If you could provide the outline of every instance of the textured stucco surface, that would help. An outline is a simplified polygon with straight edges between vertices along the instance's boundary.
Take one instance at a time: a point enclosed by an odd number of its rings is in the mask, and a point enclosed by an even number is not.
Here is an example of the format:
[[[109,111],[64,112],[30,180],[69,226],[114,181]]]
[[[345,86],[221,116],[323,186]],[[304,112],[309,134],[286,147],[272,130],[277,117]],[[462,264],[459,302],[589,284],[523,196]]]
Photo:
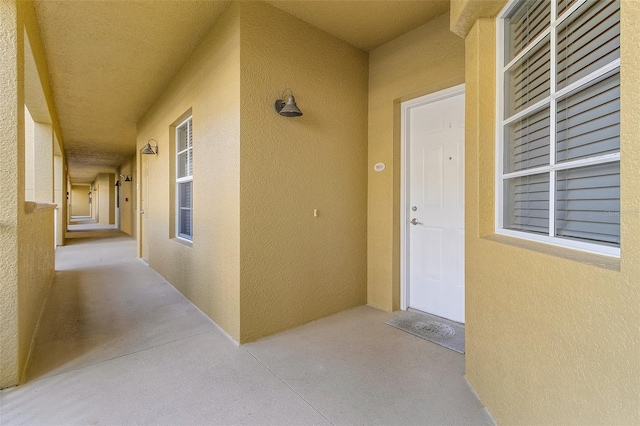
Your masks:
[[[135,152],[136,123],[165,88],[182,64],[208,31],[228,1],[36,1],[36,8],[49,64],[56,105],[64,134],[72,182],[90,182],[99,172],[113,172]]]
[[[638,424],[640,420],[640,281],[640,199],[636,188],[640,177],[640,151],[636,136],[640,130],[640,116],[635,106],[640,98],[640,57],[637,50],[640,40],[635,27],[640,17],[640,2],[622,1],[621,189],[622,231],[621,259],[618,267],[598,266],[591,256],[559,256],[557,252],[538,244],[534,251],[525,245],[507,244],[502,239],[485,238],[493,233],[493,190],[495,131],[495,19],[479,19],[466,37],[466,159],[466,319],[466,375],[497,422],[507,424]]]
[[[31,201],[35,201],[35,123],[27,106],[24,109],[24,141],[25,151],[24,155],[25,161],[24,177],[25,182],[24,189],[25,195],[25,199]]]
[[[464,41],[449,31],[449,14],[439,17],[412,31],[370,52],[369,71],[368,152],[368,304],[386,310],[399,309],[399,270],[400,158],[400,102],[448,88],[464,82]],[[383,161],[387,168],[381,173],[373,171],[373,165]]]
[[[452,32],[463,38],[467,37],[466,36],[478,17],[495,17],[505,4],[505,0],[451,0],[450,5],[450,28]]]
[[[240,214],[241,236],[241,342],[250,341],[366,302],[366,248],[367,58],[366,53],[276,8],[260,2],[243,2],[241,6],[241,209]],[[291,88],[304,115],[296,118],[284,118],[275,113],[272,104],[286,86]],[[283,36],[282,27],[271,25],[275,22],[286,23],[287,31],[296,37]],[[313,209],[318,209],[319,215],[314,219]]]
[[[120,182],[120,229],[124,232],[130,235],[135,235],[133,225],[136,219],[136,206],[135,201],[137,177],[134,172],[135,168],[136,157],[132,156],[129,160],[120,166],[117,178]],[[123,178],[118,175],[121,174],[131,177],[132,181],[130,182],[125,182]]]
[[[53,202],[54,183],[53,180],[54,175],[53,164],[53,130],[51,124],[36,122],[34,126],[35,145],[34,146],[34,170],[35,196],[34,200],[38,202]]]
[[[17,385],[26,362],[33,335],[54,268],[53,257],[54,246],[53,209],[27,214],[25,207],[25,84],[24,60],[26,33],[32,45],[33,57],[39,69],[45,57],[38,42],[38,31],[31,3],[2,0],[0,4],[0,130],[0,159],[4,175],[0,183],[0,248],[0,349],[0,388]],[[50,92],[43,88],[43,92],[49,97]],[[53,187],[51,175],[50,185],[51,194]]]
[[[144,207],[143,254],[152,266],[236,340],[246,342],[366,302],[366,143],[367,53],[279,10],[260,2],[232,3],[168,88],[139,124],[138,149],[152,137],[160,142],[158,156],[139,156],[150,177],[141,185],[149,191]],[[193,116],[194,148],[194,242],[189,245],[171,239],[173,215],[171,126],[190,109]],[[294,120],[281,117],[272,110],[273,102],[288,85],[292,87],[305,116]],[[285,22],[299,34],[297,41],[280,37],[280,29],[271,22]],[[283,69],[282,57],[297,58]],[[313,208],[319,209],[319,218],[313,218]]]
[[[54,244],[54,207],[43,210],[37,210],[32,213],[26,214],[21,218],[19,248],[18,254],[19,262],[18,313],[19,344],[18,363],[18,372],[23,374],[31,346],[32,341],[42,308],[49,291],[54,272],[55,257]]]
[[[16,2],[12,0],[1,0],[0,5],[0,101],[0,160],[4,175],[0,182],[0,247],[0,314],[0,389],[16,384],[19,379],[18,360],[18,257],[18,247],[19,183],[23,178],[24,166],[19,167],[19,161],[24,159],[17,148],[24,145],[24,133],[20,130],[24,123],[24,109],[22,105],[24,93],[24,86],[21,80],[23,59],[22,50],[18,48],[18,14]]]
[[[434,18],[447,12],[449,7],[449,0],[440,0],[366,1],[368,2],[347,0],[334,1],[314,0],[297,1],[293,0],[267,0],[268,3],[289,13],[365,51],[369,51],[386,43]]]
[[[91,192],[91,196],[90,211],[91,216],[97,223],[99,216],[100,198],[98,195],[97,186],[97,179],[90,183],[88,192]],[[98,174],[96,177],[97,178]]]
[[[102,173],[97,176],[95,183],[95,187],[97,191],[93,195],[93,200],[97,201],[96,206],[98,213],[98,223],[104,225],[115,224],[115,175],[111,173]]]
[[[71,216],[89,216],[90,212],[89,199],[88,194],[90,187],[83,185],[72,185],[71,188],[70,200],[71,202]]]
[[[65,218],[66,212],[66,188],[63,184],[65,181],[64,160],[62,156],[55,155],[54,158],[54,203],[57,205],[56,210],[55,222],[56,236],[56,246],[64,245],[64,234],[66,227],[66,222]]]
[[[240,191],[239,159],[240,149],[240,48],[239,5],[231,3],[224,11],[211,31],[196,49],[158,100],[139,122],[137,144],[138,151],[152,138],[158,140],[159,152],[156,156],[138,154],[138,181],[147,172],[149,178],[140,183],[148,190],[143,214],[138,216],[147,223],[143,228],[144,256],[151,266],[237,341],[240,339],[239,311]],[[194,237],[192,247],[170,238],[173,205],[174,152],[170,147],[170,138],[173,133],[172,125],[190,109],[193,115],[194,171],[193,191],[194,195]]]

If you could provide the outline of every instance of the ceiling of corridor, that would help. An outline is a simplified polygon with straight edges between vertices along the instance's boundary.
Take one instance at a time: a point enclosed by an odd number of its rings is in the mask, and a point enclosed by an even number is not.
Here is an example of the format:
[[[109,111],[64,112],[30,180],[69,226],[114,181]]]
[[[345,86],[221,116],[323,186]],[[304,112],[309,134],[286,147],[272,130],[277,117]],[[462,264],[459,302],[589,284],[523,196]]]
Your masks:
[[[54,96],[72,182],[90,182],[99,172],[112,172],[135,153],[136,123],[159,96],[189,55],[210,29],[228,1],[104,1],[36,0],[35,6],[47,59]],[[364,50],[370,50],[448,11],[448,0],[373,0],[303,0],[268,0],[271,4]]]

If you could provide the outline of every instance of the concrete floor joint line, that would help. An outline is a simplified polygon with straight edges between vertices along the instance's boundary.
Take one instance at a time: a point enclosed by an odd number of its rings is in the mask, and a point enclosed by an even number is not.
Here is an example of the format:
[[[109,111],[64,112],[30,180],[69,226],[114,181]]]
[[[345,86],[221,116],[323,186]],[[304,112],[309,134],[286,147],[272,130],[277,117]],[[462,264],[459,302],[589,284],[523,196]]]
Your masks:
[[[242,348],[248,353],[276,377],[304,401],[319,414],[328,421],[331,425],[335,426],[337,425],[333,422],[324,414],[317,408],[312,404],[302,395],[286,381],[276,373],[267,365],[263,362],[257,357],[247,348]]]
[[[66,374],[72,372],[76,372],[84,369],[93,367],[116,360],[118,359],[137,354],[181,341],[203,335],[208,333],[212,333],[213,330],[194,334],[189,336],[182,337],[172,341],[166,342],[156,345],[150,347],[144,348],[123,354],[110,358],[101,360],[96,362],[73,369],[62,371],[61,372],[37,378],[32,380],[32,382],[37,382],[37,381]]]

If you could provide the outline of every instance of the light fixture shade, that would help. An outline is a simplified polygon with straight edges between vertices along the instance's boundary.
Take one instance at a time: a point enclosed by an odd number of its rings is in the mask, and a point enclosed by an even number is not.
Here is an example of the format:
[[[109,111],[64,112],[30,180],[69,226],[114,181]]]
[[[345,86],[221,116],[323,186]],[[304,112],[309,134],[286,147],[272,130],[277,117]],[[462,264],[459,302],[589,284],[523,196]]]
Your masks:
[[[302,116],[303,114],[297,106],[295,102],[295,99],[293,95],[290,95],[286,103],[280,112],[280,115],[288,117],[293,117]]]
[[[276,100],[274,104],[274,108],[276,112],[283,116],[288,117],[296,117],[304,115],[297,106],[291,89],[288,88],[283,91],[281,95],[281,99]],[[284,96],[288,90],[290,94],[286,102],[284,101],[285,97]]]
[[[142,150],[141,153],[144,154],[148,154],[153,155],[157,154],[158,149],[157,148],[157,144],[155,148],[151,146],[149,142],[148,142]]]
[[[132,180],[130,176],[126,176],[124,180],[126,182],[131,182]]]
[[[121,184],[119,180],[117,181],[116,182],[114,186],[119,187],[117,186],[121,186]]]

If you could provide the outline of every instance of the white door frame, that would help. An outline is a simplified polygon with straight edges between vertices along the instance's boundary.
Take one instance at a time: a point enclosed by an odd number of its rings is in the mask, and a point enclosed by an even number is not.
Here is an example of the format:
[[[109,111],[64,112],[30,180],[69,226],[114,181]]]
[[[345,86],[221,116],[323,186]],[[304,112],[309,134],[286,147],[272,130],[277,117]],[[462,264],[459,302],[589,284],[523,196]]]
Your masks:
[[[408,144],[407,137],[409,133],[410,120],[408,118],[408,114],[411,109],[420,106],[453,97],[465,93],[465,84],[461,84],[447,89],[407,101],[401,103],[401,170],[400,219],[401,228],[400,245],[400,304],[402,310],[406,310],[409,306],[409,237],[409,223],[408,218],[409,198],[408,194],[409,172]]]

